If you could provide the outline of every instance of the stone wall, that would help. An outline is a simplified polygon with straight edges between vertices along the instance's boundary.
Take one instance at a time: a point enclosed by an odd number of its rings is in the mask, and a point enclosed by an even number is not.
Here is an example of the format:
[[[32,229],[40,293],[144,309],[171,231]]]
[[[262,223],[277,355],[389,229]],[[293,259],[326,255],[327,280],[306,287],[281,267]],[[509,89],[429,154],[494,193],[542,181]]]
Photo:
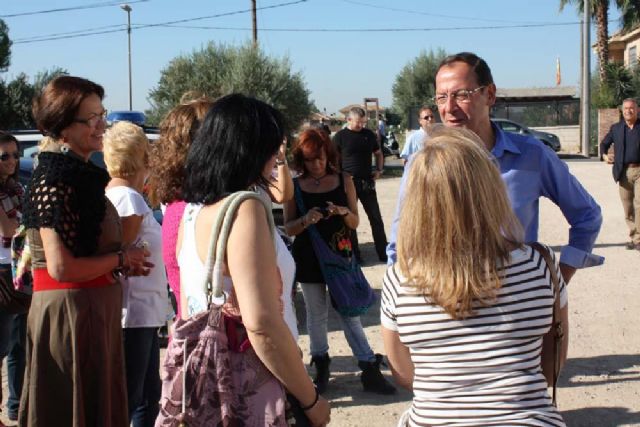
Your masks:
[[[577,125],[569,125],[565,126],[557,126],[535,127],[530,128],[543,132],[546,132],[554,134],[559,138],[561,146],[561,153],[575,154],[581,152],[580,141],[580,127]]]

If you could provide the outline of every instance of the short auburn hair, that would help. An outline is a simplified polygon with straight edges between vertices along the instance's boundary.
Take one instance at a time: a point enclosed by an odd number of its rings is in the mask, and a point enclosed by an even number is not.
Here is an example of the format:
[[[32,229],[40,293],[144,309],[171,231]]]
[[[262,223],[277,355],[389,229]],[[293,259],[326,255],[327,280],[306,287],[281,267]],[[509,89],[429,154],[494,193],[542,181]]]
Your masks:
[[[308,158],[313,156],[318,157],[323,149],[327,159],[327,173],[337,173],[339,170],[337,161],[338,157],[337,152],[333,143],[327,134],[319,129],[309,128],[302,132],[297,139],[292,151],[293,164],[292,165],[294,169],[303,175],[307,173],[305,166],[305,154]]]
[[[37,127],[44,135],[52,137],[56,139],[60,138],[62,131],[72,124],[84,99],[94,94],[98,96],[101,100],[104,98],[104,91],[103,87],[89,80],[83,78],[65,75],[56,77],[45,86],[41,94],[34,99],[32,105],[32,112]]]

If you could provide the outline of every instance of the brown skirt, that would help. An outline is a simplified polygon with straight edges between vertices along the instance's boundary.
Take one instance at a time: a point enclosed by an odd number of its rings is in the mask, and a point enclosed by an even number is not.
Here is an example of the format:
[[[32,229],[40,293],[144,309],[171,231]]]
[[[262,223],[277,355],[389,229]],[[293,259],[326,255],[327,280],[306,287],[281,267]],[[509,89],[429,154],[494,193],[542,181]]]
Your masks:
[[[109,426],[128,426],[128,414],[121,325],[122,290],[120,284],[99,288],[44,291],[34,293],[27,323],[26,362],[25,379],[19,412],[19,425],[23,427],[61,426],[78,427]]]

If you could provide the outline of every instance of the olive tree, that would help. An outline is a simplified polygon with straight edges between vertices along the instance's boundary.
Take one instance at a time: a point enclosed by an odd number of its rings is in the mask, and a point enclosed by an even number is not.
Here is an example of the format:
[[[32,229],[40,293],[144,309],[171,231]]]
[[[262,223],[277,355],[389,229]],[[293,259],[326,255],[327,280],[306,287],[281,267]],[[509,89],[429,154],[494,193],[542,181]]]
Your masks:
[[[153,124],[158,124],[170,109],[179,103],[184,93],[199,94],[214,98],[236,92],[255,97],[272,105],[282,112],[290,130],[295,130],[314,108],[301,72],[292,72],[289,57],[277,58],[268,56],[258,48],[249,44],[237,47],[211,43],[191,53],[174,58],[161,72],[161,76],[157,86],[150,91],[149,98],[151,109],[146,112],[148,121]]]
[[[429,104],[433,102],[435,82],[435,76],[437,68],[440,63],[447,55],[443,49],[440,48],[434,52],[432,49],[429,52],[423,51],[415,58],[407,63],[402,69],[396,77],[395,82],[392,88],[393,100],[393,108],[402,118],[402,124],[406,127],[408,116],[412,108],[418,107],[425,104]]]

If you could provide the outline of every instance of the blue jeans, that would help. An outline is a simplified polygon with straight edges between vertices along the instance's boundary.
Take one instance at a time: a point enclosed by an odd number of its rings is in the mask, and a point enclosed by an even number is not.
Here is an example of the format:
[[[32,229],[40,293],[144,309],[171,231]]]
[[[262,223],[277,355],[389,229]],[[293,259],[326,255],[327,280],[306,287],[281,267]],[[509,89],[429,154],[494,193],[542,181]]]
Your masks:
[[[19,314],[9,314],[4,312],[0,312],[0,363],[7,356],[7,366],[9,395],[7,401],[7,408],[10,418],[15,418],[18,412],[24,376],[25,366],[25,357],[26,325],[27,313]],[[0,403],[2,398],[2,394],[0,390]]]
[[[133,427],[153,427],[159,411],[159,402],[161,394],[161,382],[159,374],[160,355],[158,333],[158,327],[148,328],[123,328],[126,376],[128,397],[129,417]]]
[[[310,350],[311,356],[320,356],[328,352],[329,348],[327,337],[328,311],[328,294],[325,283],[300,283],[305,301],[306,309],[307,328],[310,339]],[[353,353],[357,360],[366,362],[375,361],[375,356],[369,345],[359,317],[351,317],[340,315],[345,337]]]

